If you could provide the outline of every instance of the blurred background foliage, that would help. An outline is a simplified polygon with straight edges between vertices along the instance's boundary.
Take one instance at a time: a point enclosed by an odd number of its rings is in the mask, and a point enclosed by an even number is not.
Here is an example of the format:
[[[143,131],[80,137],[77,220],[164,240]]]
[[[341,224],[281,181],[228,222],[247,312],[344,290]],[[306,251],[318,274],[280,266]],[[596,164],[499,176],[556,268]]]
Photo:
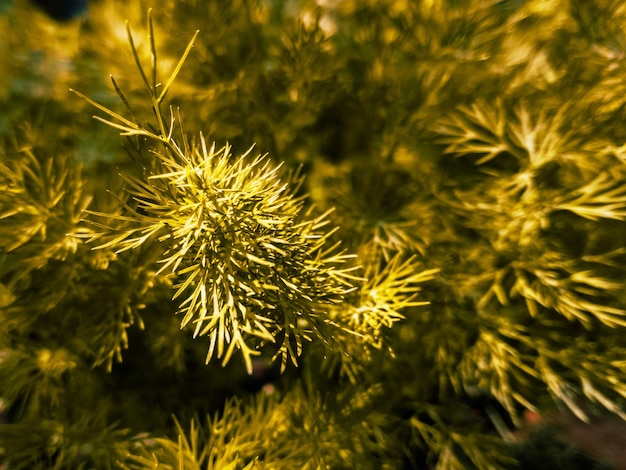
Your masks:
[[[70,12],[24,0],[1,0],[0,5],[0,414],[0,468],[199,468],[222,469],[283,468],[526,468],[539,441],[517,439],[525,412],[545,414],[565,408],[584,421],[606,413],[624,417],[625,378],[626,154],[626,7],[620,0],[234,0],[230,2],[197,0],[67,2]],[[181,113],[186,133],[231,146],[237,156],[252,146],[288,172],[300,168],[305,178],[300,191],[320,215],[332,206],[333,237],[356,256],[370,282],[332,313],[362,335],[342,333],[336,352],[315,341],[306,344],[298,368],[289,365],[284,373],[263,353],[248,376],[242,361],[204,364],[206,346],[181,330],[170,277],[154,273],[159,250],[149,243],[133,251],[95,250],[70,234],[84,234],[83,209],[116,214],[123,183],[117,174],[140,175],[139,168],[114,130],[90,118],[97,111],[68,91],[71,87],[123,116],[127,112],[107,78],[112,74],[141,122],[154,121],[149,99],[127,42],[127,20],[142,64],[151,62],[146,14],[152,8],[159,77],[169,76],[196,30],[201,31],[166,101]],[[551,441],[545,451],[559,468],[592,468],[590,459]],[[405,289],[400,281],[428,270],[439,270],[433,279]],[[395,321],[374,325],[368,310],[388,308]]]

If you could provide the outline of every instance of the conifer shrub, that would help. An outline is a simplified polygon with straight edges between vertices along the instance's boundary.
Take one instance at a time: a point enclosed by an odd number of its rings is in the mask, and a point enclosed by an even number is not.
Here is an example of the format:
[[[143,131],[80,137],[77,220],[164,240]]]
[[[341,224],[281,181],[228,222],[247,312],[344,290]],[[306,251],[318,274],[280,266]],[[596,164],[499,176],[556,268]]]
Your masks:
[[[236,0],[228,2],[100,0],[51,18],[25,0],[0,3],[0,364],[0,469],[95,468],[162,469],[521,468],[538,463],[605,466],[541,433],[520,441],[525,411],[540,414],[566,408],[583,421],[603,413],[625,418],[626,249],[625,8],[618,0],[489,1],[369,0]]]

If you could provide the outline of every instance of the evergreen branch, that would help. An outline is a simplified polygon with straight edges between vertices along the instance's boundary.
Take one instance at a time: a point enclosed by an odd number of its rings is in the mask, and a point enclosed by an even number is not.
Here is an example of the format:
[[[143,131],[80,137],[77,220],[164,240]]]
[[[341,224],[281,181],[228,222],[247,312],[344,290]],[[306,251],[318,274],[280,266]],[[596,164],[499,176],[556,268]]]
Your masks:
[[[481,156],[475,163],[479,165],[489,162],[504,152],[509,152],[519,157],[518,152],[510,146],[506,139],[506,118],[501,105],[493,108],[482,102],[477,102],[468,107],[462,107],[455,113],[437,123],[435,130],[440,136],[439,141],[447,145],[445,152],[459,156],[477,154]]]
[[[36,156],[29,146],[10,159],[4,153],[0,153],[0,190],[0,219],[4,228],[0,233],[0,252],[9,253],[19,251],[18,257],[21,265],[15,273],[12,268],[4,270],[7,275],[19,273],[19,277],[26,276],[30,270],[43,267],[52,259],[62,260],[77,250],[76,239],[67,235],[79,230],[80,214],[88,205],[91,199],[85,192],[80,167],[72,163],[67,156],[47,157]]]
[[[595,320],[613,328],[626,326],[626,310],[602,302],[610,292],[620,292],[622,284],[582,271],[576,271],[570,275],[563,276],[562,271],[564,266],[560,265],[551,270],[546,265],[541,269],[517,269],[512,293],[522,295],[526,300],[531,316],[537,316],[537,305],[545,308],[554,310],[570,320],[577,321],[590,328]]]
[[[512,331],[505,322],[498,322],[497,327],[502,326],[503,331],[484,328],[474,345],[466,352],[459,371],[464,388],[469,389],[476,386],[480,390],[485,390],[501,404],[515,423],[519,422],[518,409],[518,404],[532,410],[537,406],[526,393],[539,377],[534,368],[534,357],[527,353],[523,353],[507,339],[512,338],[518,338],[521,333],[517,330]]]
[[[205,468],[215,470],[227,468],[347,468],[358,462],[360,468],[376,470],[381,463],[393,465],[398,463],[392,455],[387,455],[381,445],[385,439],[384,428],[388,421],[372,407],[377,391],[369,389],[362,391],[348,390],[343,392],[332,401],[326,400],[318,390],[307,391],[302,384],[297,384],[292,390],[282,395],[270,388],[247,400],[232,399],[227,402],[221,414],[206,418],[206,424],[201,426],[193,419],[187,432],[176,422],[179,439],[158,438],[155,446],[141,448],[138,454],[130,457],[129,469],[140,470],[157,467],[186,469]]]
[[[505,468],[514,462],[503,440],[493,435],[478,431],[466,423],[455,422],[451,415],[450,410],[445,410],[435,405],[424,405],[419,407],[418,413],[409,420],[414,439],[418,445],[426,448],[434,469],[464,470],[469,466],[483,470],[494,468]]]
[[[528,157],[528,167],[533,168],[538,168],[549,162],[565,158],[566,143],[570,138],[570,132],[563,130],[561,125],[569,106],[563,106],[552,116],[547,116],[541,111],[538,116],[533,116],[525,104],[515,108],[515,117],[508,120],[508,133],[515,146],[524,150]]]
[[[567,159],[569,150],[574,140],[571,131],[563,130],[563,123],[572,107],[564,105],[551,115],[541,112],[536,115],[529,110],[527,105],[523,103],[514,107],[512,112],[507,112],[505,103],[499,99],[493,106],[483,101],[477,101],[470,106],[460,107],[457,112],[440,121],[435,127],[435,131],[441,135],[439,141],[447,145],[445,152],[459,156],[477,155],[476,165],[482,165],[505,153],[513,155],[525,169],[536,169],[552,161]]]
[[[313,219],[304,209],[304,201],[279,175],[280,166],[272,166],[266,156],[248,159],[249,151],[233,161],[229,146],[208,148],[203,136],[190,146],[183,128],[175,138],[173,113],[168,131],[164,127],[159,104],[178,73],[193,44],[192,39],[160,96],[151,88],[152,109],[157,117],[160,136],[79,94],[85,100],[117,121],[100,120],[128,135],[142,135],[154,143],[151,153],[155,156],[150,173],[143,179],[127,176],[128,192],[139,206],[135,210],[119,199],[126,215],[91,213],[96,217],[125,223],[126,227],[108,230],[90,235],[90,241],[105,239],[98,247],[114,249],[118,252],[136,249],[154,239],[162,246],[159,273],[169,273],[175,280],[173,297],[182,299],[177,312],[183,315],[181,327],[194,324],[194,336],[209,336],[207,362],[215,355],[226,364],[235,350],[241,350],[248,372],[252,374],[252,358],[263,344],[276,341],[283,369],[288,358],[295,363],[302,350],[302,341],[316,337],[329,346],[333,336],[328,329],[337,328],[328,316],[328,310],[356,288],[353,284],[361,279],[352,274],[356,267],[347,265],[352,257],[339,250],[339,245],[327,242],[334,231],[326,229],[329,211]],[[133,56],[146,85],[150,87],[130,34],[128,30]]]
[[[574,213],[582,217],[595,221],[602,219],[624,220],[626,217],[626,185],[620,181],[616,181],[609,173],[601,173],[590,182],[574,191],[569,195],[562,198],[562,200],[555,205],[555,209],[566,210]]]
[[[327,366],[331,371],[336,366],[353,383],[358,383],[358,378],[372,363],[374,350],[393,351],[393,342],[390,336],[391,328],[398,322],[405,319],[405,314],[413,308],[426,305],[428,302],[417,300],[422,284],[433,279],[438,269],[424,270],[416,257],[405,259],[398,254],[387,263],[384,262],[384,251],[378,250],[377,255],[368,260],[364,267],[365,280],[358,291],[354,293],[354,300],[349,304],[338,304],[332,311],[332,319],[345,328],[342,334],[346,338],[342,342],[347,346],[332,357],[333,361]]]

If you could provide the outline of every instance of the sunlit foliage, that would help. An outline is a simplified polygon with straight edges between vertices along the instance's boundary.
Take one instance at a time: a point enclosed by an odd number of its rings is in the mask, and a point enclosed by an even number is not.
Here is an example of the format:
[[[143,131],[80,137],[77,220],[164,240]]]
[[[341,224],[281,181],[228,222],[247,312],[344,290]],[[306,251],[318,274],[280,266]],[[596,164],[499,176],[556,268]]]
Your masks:
[[[524,412],[546,414],[567,409],[583,421],[603,412],[625,418],[626,312],[626,114],[626,10],[620,1],[602,0],[321,0],[147,1],[93,0],[86,12],[60,23],[26,0],[0,1],[0,314],[0,468],[252,469],[383,468],[517,468]]]

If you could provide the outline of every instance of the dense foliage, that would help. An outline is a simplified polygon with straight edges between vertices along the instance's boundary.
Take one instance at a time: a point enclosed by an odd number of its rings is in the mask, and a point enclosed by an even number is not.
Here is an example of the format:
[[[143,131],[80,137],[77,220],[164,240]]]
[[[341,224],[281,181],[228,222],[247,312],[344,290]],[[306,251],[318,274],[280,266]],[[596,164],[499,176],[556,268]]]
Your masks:
[[[75,3],[75,12],[46,12],[26,0],[0,1],[0,421],[0,468],[250,469],[517,468],[542,459],[519,450],[523,414],[567,409],[582,420],[604,412],[625,418],[626,238],[626,7],[618,0],[319,0],[147,1],[97,0]],[[551,454],[552,461],[574,468],[574,461]],[[563,448],[550,440],[552,454]]]

